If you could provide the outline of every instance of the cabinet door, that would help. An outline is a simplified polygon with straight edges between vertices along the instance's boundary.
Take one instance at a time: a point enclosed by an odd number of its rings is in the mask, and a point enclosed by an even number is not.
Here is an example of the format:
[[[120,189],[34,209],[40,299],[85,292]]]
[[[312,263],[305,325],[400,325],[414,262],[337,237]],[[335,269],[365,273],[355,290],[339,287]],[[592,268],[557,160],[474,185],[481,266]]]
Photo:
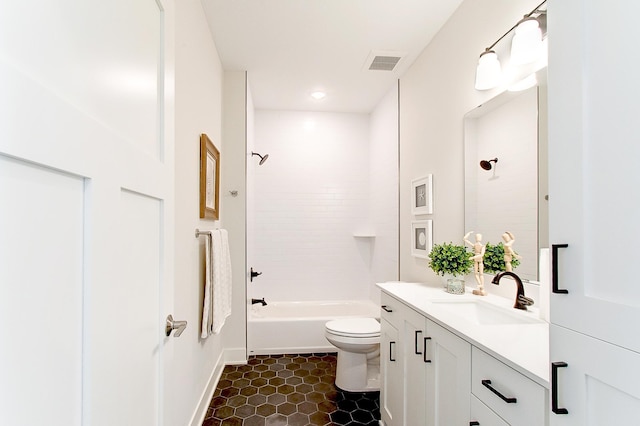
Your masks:
[[[551,342],[551,363],[566,362],[566,367],[561,364],[557,369],[557,379],[550,385],[557,390],[551,394],[552,410],[549,416],[551,426],[585,425],[625,425],[638,424],[640,412],[640,368],[640,354],[619,347],[552,324],[550,330]],[[565,408],[567,414],[555,413]]]
[[[425,348],[427,352],[427,360],[431,361],[427,367],[426,391],[427,395],[426,401],[427,425],[436,426],[464,425],[469,424],[470,414],[471,370],[471,345],[447,330],[427,319],[425,337],[430,337]]]
[[[507,422],[506,422],[477,398],[473,395],[471,395],[471,401],[470,405],[471,415],[471,420],[468,425],[483,426],[509,426]]]
[[[402,359],[402,350],[399,339],[399,332],[390,322],[386,321],[383,316],[381,320],[381,345],[380,349],[381,371],[381,386],[380,403],[381,417],[386,426],[401,426],[403,423],[403,380],[404,382]]]
[[[635,72],[639,58],[636,42],[640,37],[640,27],[634,23],[640,11],[640,2],[606,2],[599,0],[565,0],[548,3],[549,27],[553,34],[549,41],[549,203],[551,244],[568,244],[567,248],[560,248],[555,259],[558,263],[558,288],[569,292],[551,294],[551,322],[636,351],[640,353],[640,339],[628,329],[629,325],[640,323],[640,292],[634,262],[640,234],[638,183],[640,179],[639,158],[637,103],[640,96],[640,81]],[[615,70],[615,78],[611,78],[611,70]]]
[[[404,309],[402,319],[403,329],[402,344],[404,356],[404,377],[405,389],[404,387],[405,401],[404,424],[408,426],[418,426],[426,424],[426,413],[425,409],[426,389],[426,375],[424,350],[425,344],[425,329],[426,321],[425,317],[408,307]]]

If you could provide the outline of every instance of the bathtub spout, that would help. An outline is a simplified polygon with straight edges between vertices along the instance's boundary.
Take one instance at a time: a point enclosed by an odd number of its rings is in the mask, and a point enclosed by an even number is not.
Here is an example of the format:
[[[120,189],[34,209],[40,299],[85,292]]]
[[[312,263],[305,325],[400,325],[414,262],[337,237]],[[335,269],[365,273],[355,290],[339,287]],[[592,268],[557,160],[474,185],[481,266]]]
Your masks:
[[[260,299],[258,299],[252,298],[251,301],[252,305],[254,304],[261,303],[263,307],[267,305],[267,303],[264,298]]]

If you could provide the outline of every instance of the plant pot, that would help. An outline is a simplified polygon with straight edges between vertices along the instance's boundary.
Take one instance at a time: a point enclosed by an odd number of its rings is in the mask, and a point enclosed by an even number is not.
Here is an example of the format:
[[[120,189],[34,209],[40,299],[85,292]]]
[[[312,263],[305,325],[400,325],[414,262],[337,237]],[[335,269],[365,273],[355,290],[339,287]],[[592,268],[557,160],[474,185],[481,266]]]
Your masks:
[[[463,277],[458,277],[448,276],[446,280],[446,292],[453,294],[465,294],[465,282]]]

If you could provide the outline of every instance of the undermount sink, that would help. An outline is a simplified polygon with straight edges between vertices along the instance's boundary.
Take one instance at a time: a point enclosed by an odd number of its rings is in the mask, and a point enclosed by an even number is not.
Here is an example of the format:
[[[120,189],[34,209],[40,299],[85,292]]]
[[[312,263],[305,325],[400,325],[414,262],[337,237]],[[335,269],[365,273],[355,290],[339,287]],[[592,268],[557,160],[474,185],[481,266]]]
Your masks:
[[[538,324],[544,322],[527,312],[519,312],[514,310],[493,305],[484,301],[476,300],[465,300],[463,301],[433,301],[434,304],[460,316],[464,319],[479,325],[502,325],[525,324]]]

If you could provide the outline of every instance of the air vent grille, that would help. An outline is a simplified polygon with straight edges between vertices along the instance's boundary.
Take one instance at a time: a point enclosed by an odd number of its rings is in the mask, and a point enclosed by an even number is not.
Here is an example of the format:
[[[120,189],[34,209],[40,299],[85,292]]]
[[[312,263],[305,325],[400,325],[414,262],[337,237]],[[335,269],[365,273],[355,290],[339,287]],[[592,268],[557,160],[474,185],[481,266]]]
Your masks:
[[[394,56],[375,56],[368,69],[371,70],[375,70],[392,71],[398,63],[402,57]]]

